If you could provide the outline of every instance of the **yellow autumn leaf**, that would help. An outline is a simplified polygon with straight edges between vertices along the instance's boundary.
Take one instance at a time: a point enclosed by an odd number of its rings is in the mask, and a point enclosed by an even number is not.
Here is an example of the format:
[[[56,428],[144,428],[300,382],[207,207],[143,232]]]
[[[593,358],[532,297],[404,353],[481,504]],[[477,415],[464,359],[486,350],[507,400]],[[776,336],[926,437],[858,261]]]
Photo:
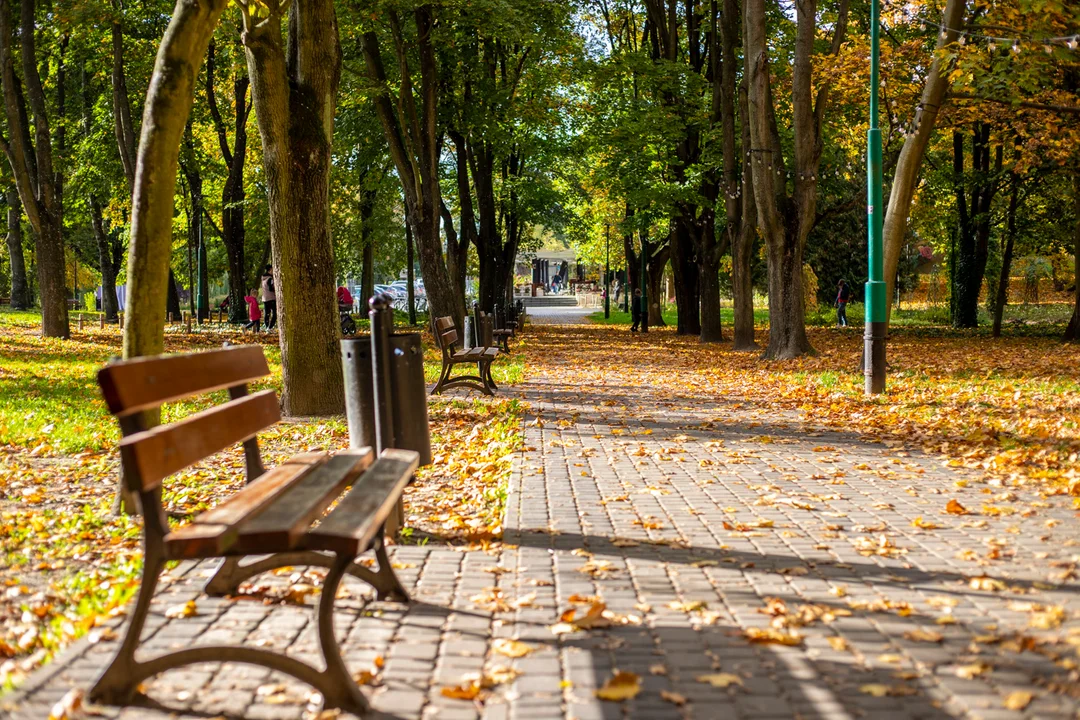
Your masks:
[[[636,697],[640,691],[640,678],[636,673],[621,671],[616,671],[613,676],[607,679],[602,687],[595,691],[596,698],[607,701],[619,702]]]
[[[1018,711],[1023,710],[1033,701],[1034,697],[1033,693],[1026,691],[1012,691],[1003,702],[1006,709]]]
[[[527,644],[516,640],[504,638],[498,638],[492,644],[493,651],[502,655],[512,658],[520,658],[525,656],[532,652],[534,648]]]
[[[707,684],[719,688],[726,688],[732,685],[743,686],[742,679],[737,675],[729,673],[715,673],[711,674],[700,675],[695,678],[697,682]]]

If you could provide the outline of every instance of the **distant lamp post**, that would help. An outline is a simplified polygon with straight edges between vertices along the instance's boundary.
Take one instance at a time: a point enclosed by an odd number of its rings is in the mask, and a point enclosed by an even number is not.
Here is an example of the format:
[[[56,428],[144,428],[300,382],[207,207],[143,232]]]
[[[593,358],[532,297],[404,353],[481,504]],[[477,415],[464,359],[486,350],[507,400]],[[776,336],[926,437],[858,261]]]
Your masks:
[[[605,303],[604,305],[605,319],[610,318],[610,224],[605,224],[606,248],[606,255],[604,279],[605,289]]]
[[[886,287],[883,276],[883,234],[882,145],[878,119],[879,47],[879,0],[871,0],[871,64],[867,170],[868,192],[868,276],[865,289],[864,369],[866,395],[884,393],[886,377]]]

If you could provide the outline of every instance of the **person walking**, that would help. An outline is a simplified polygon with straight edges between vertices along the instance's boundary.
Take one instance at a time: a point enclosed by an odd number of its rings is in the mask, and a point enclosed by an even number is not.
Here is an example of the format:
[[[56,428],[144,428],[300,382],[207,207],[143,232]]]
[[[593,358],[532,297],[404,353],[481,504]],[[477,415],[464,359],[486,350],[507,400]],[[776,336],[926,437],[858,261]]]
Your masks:
[[[268,332],[275,329],[277,320],[276,295],[272,266],[268,264],[265,268],[264,272],[261,278],[261,298],[263,302],[263,307],[265,315],[265,327]]]
[[[846,307],[850,299],[850,290],[845,280],[841,279],[838,284],[838,292],[835,303],[837,311],[837,317],[838,327],[844,327],[848,326],[846,314]]]
[[[250,295],[246,295],[244,299],[248,306],[249,322],[244,325],[244,329],[251,329],[256,333],[260,332],[260,321],[262,317],[262,313],[259,307],[259,303],[256,297],[256,292],[253,288]]]
[[[631,332],[638,332],[642,321],[641,296],[642,294],[640,289],[635,289],[633,292],[633,298],[631,302],[631,309],[632,321]]]

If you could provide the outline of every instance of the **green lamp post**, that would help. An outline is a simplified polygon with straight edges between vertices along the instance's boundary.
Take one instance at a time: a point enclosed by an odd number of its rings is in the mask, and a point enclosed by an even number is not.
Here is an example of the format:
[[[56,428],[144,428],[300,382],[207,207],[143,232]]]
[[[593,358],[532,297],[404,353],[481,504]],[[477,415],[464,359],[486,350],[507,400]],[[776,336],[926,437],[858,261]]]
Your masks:
[[[869,121],[867,161],[868,203],[868,278],[865,287],[864,373],[866,394],[877,394],[885,391],[886,371],[885,338],[887,325],[886,316],[886,287],[883,276],[883,220],[884,216],[882,180],[882,145],[878,119],[879,49],[879,0],[871,0],[871,63]]]
[[[610,224],[605,224],[606,248],[606,255],[604,277],[605,294],[604,305],[605,319],[610,318]]]

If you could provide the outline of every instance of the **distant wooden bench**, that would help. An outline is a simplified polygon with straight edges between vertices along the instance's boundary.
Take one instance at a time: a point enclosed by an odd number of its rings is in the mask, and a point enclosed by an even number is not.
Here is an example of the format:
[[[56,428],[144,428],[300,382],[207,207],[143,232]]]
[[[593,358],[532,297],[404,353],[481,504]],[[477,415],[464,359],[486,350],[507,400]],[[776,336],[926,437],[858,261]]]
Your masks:
[[[483,345],[468,349],[458,349],[459,335],[453,319],[449,316],[433,319],[432,328],[435,342],[442,354],[442,366],[439,380],[431,391],[433,395],[455,387],[465,387],[477,390],[492,397],[497,388],[491,376],[491,363],[498,356],[499,348]],[[451,376],[452,367],[463,364],[476,364],[478,369],[477,376],[466,375]]]
[[[144,572],[138,598],[119,651],[92,687],[90,698],[115,705],[130,703],[144,680],[163,671],[193,663],[219,661],[251,663],[289,674],[313,686],[324,697],[324,706],[361,714],[367,711],[366,700],[344,664],[334,635],[333,608],[340,582],[347,572],[373,585],[380,599],[392,596],[404,601],[408,597],[390,565],[384,545],[384,526],[418,465],[417,452],[387,449],[377,458],[370,448],[328,455],[321,452],[302,453],[269,470],[264,470],[256,434],[280,420],[279,402],[272,389],[249,394],[246,384],[270,374],[261,346],[245,346],[201,353],[143,358],[105,366],[97,376],[110,412],[119,419],[123,435],[120,445],[123,480],[130,492],[137,493],[144,516]],[[223,563],[204,589],[211,594],[231,594],[244,579],[283,566],[316,565],[328,567],[318,607],[318,631],[325,669],[321,670],[282,654],[246,647],[196,645],[148,660],[134,659],[160,573],[167,561],[223,557]],[[171,531],[162,503],[162,481],[181,470],[239,442],[245,450],[247,484],[228,499],[179,528]],[[146,429],[143,414],[168,402],[227,388],[231,400],[171,424]],[[373,549],[379,568],[373,571],[354,562],[358,555]],[[242,566],[243,557],[271,555]],[[334,501],[339,501],[330,514],[323,514]]]

